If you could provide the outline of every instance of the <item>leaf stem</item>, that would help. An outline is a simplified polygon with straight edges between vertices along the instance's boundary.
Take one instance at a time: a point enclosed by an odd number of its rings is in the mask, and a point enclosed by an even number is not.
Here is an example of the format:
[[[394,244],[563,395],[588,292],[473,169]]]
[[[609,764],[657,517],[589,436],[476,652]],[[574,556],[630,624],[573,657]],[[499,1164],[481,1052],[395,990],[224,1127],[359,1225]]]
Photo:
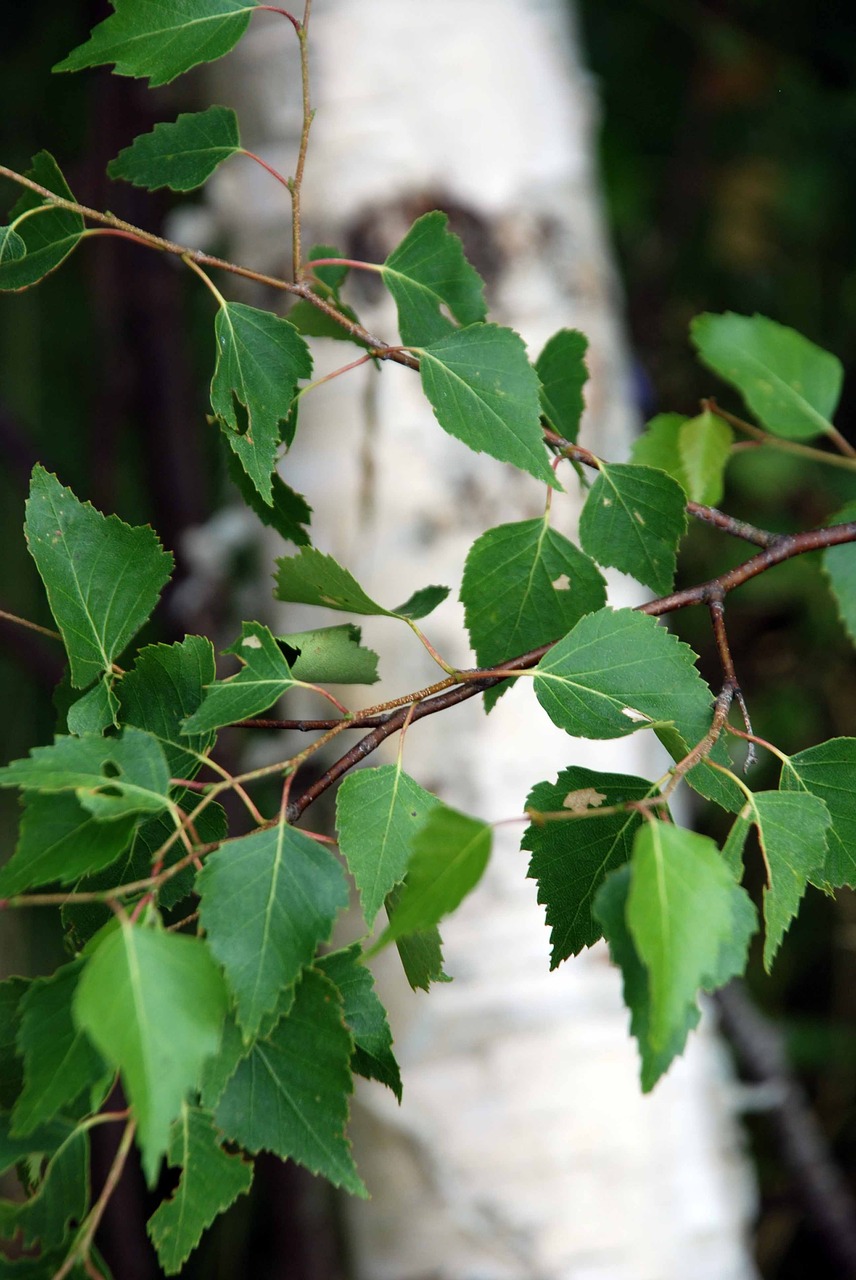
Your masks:
[[[62,642],[62,635],[58,632],[47,628],[4,610],[0,609],[0,618],[11,623],[44,635],[49,638]]]
[[[282,174],[257,154],[245,148],[241,148],[239,152],[257,163],[279,182],[290,194],[289,180]]]
[[[64,1280],[69,1275],[77,1260],[87,1258],[96,1232],[111,1197],[117,1186],[126,1162],[133,1140],[136,1128],[136,1120],[129,1120],[127,1124],[112,1164],[99,1197],[86,1219],[83,1227],[71,1251],[60,1268],[55,1274],[54,1280]]]
[[[222,310],[227,311],[227,301],[214,284],[208,275],[193,259],[191,255],[185,253],[181,260],[195,273],[202,279],[217,301]]]
[[[718,416],[740,431],[749,436],[759,444],[773,447],[805,457],[819,462],[852,470],[856,467],[856,451],[847,442],[843,441],[849,456],[832,453],[809,446],[769,433],[721,408],[713,397],[701,400],[701,408]],[[833,428],[836,437],[843,440],[837,431]]]

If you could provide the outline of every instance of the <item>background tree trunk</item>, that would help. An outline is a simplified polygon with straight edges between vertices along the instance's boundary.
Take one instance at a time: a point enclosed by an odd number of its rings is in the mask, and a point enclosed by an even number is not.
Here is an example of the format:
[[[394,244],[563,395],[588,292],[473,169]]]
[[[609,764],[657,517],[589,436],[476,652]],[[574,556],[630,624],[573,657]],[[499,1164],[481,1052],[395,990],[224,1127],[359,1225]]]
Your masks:
[[[365,1280],[736,1280],[755,1274],[743,1243],[754,1198],[731,1109],[733,1094],[717,1041],[707,1024],[653,1095],[643,1099],[617,978],[599,947],[550,974],[548,936],[515,824],[498,828],[492,865],[484,882],[443,932],[452,984],[413,996],[389,959],[379,972],[406,1084],[403,1108],[376,1085],[359,1091],[351,1124],[357,1159],[374,1199],[348,1206],[355,1275]],[[565,5],[556,0],[436,0],[427,8],[393,0],[316,0],[311,37],[315,106],[304,199],[306,245],[319,240],[373,261],[382,259],[419,212],[445,207],[488,283],[492,317],[521,331],[535,355],[551,332],[566,325],[584,331],[591,342],[584,442],[614,461],[626,454],[635,425],[631,379],[621,337],[618,293],[603,238],[592,160],[593,100]],[[466,449],[439,429],[412,373],[364,367],[307,396],[284,475],[313,505],[316,545],[343,560],[369,592],[391,606],[428,581],[458,585],[468,547],[490,525],[538,515],[544,493],[530,478]],[[663,761],[643,734],[616,744],[575,743],[549,724],[524,686],[505,695],[488,719],[474,702],[414,727],[405,744],[405,768],[449,803],[491,821],[521,814],[529,787],[573,763],[657,776]],[[273,17],[259,19],[235,55],[211,68],[212,98],[239,108],[245,142],[286,173],[292,171],[301,116],[293,32]],[[282,190],[255,167],[236,165],[223,170],[213,187],[213,211],[237,258],[264,269],[289,270],[289,216]],[[364,637],[382,652],[383,697],[436,679],[437,670],[409,633],[399,638],[391,622],[372,622]],[[451,600],[426,623],[433,644],[454,663],[469,663],[461,608]],[[372,331],[395,334],[393,308],[359,280],[352,297]],[[325,373],[352,358],[340,343],[316,343],[316,372]],[[556,496],[555,523],[571,533],[577,502],[568,468],[569,498]],[[613,603],[632,603],[627,583],[614,583]],[[288,611],[289,629],[308,625],[298,610]]]

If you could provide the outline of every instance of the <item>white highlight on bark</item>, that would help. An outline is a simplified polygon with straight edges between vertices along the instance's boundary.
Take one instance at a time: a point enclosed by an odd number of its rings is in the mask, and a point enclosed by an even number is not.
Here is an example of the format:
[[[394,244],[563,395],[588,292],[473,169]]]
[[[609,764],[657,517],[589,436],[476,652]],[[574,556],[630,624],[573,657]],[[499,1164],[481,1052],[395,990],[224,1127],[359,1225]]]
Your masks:
[[[349,1206],[358,1280],[748,1280],[754,1273],[743,1243],[752,1200],[718,1043],[707,1025],[653,1096],[643,1099],[617,978],[600,947],[548,973],[548,937],[519,846],[522,825],[498,827],[492,863],[484,882],[443,930],[452,985],[413,995],[390,958],[380,975],[406,1083],[403,1108],[376,1085],[358,1090],[352,1126],[356,1156],[374,1199]],[[624,458],[635,426],[614,281],[604,242],[592,163],[593,101],[562,0],[315,0],[312,32],[315,117],[304,189],[306,239],[342,245],[357,220],[389,221],[394,202],[451,200],[483,218],[503,263],[491,286],[491,317],[521,330],[534,355],[559,326],[580,327],[591,342],[584,440],[607,459]],[[545,496],[535,481],[466,448],[440,431],[412,373],[387,366],[338,378],[303,400],[297,444],[285,461],[284,476],[312,502],[316,544],[343,560],[372,596],[391,606],[428,581],[457,585],[472,541],[491,525],[538,515]],[[663,768],[645,733],[612,743],[574,743],[546,720],[525,678],[486,719],[474,702],[414,726],[406,739],[405,768],[450,803],[491,821],[520,814],[529,787],[571,763],[654,776]],[[217,98],[238,106],[246,143],[286,173],[292,171],[300,120],[293,38],[285,23],[259,17],[237,55],[213,68]],[[289,222],[281,188],[246,165],[223,169],[213,191],[216,213],[240,261],[288,270]],[[365,625],[366,640],[382,653],[383,696],[417,688],[441,674],[411,636],[387,620]],[[451,662],[468,663],[461,607],[450,600],[424,623],[432,642]],[[357,306],[373,332],[395,334],[392,307],[362,299]],[[555,523],[572,532],[577,501],[570,467],[562,477],[572,498],[554,498]],[[318,374],[350,360],[347,346],[316,344]],[[290,629],[342,619],[292,611],[285,618]],[[617,580],[612,603],[634,603],[627,584]]]

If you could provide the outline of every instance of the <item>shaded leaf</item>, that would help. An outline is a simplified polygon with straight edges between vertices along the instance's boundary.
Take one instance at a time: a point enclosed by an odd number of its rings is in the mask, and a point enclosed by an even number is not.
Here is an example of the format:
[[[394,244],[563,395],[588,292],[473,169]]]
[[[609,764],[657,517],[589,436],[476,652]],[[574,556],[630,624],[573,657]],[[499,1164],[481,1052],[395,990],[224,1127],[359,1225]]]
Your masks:
[[[151,132],[139,136],[113,160],[107,166],[108,176],[113,179],[124,179],[137,186],[152,190],[168,187],[176,191],[190,191],[202,185],[225,159],[242,152],[237,117],[232,109],[214,105],[204,111],[180,114],[175,122],[156,124]]]
[[[495,325],[479,324],[452,333],[419,350],[422,387],[442,428],[478,453],[485,452],[503,462],[509,462],[555,488],[561,488],[549,464],[540,425],[540,383],[528,360],[523,340],[513,330]]]
[[[398,939],[395,943],[406,979],[412,990],[428,990],[432,982],[449,982],[453,979],[445,973],[441,937],[437,928],[433,927]],[[403,893],[403,885],[398,885],[388,894],[385,903],[388,916],[393,916]]]
[[[650,1001],[649,1046],[660,1053],[683,1037],[689,1018],[694,1018],[699,990],[712,991],[745,969],[749,941],[757,926],[755,911],[747,894],[735,881],[711,839],[664,822],[645,822],[634,838],[631,881],[625,916],[636,950],[648,972]]]
[[[295,985],[303,968],[311,962],[320,943],[329,941],[335,918],[348,904],[347,882],[337,858],[318,842],[284,822],[274,827],[228,842],[208,857],[197,879],[201,918],[211,950],[222,966],[236,1003],[237,1017],[247,1042],[258,1033],[263,1017],[275,1007],[280,993]],[[235,928],[236,901],[241,903],[241,928]]]
[[[720,315],[707,313],[696,317],[691,323],[691,338],[702,362],[738,390],[749,408],[769,432],[790,439],[809,439],[832,429],[831,419],[839,402],[844,370],[838,358],[823,350],[795,331],[760,315],[750,317],[728,312]]]
[[[52,883],[69,884],[114,862],[131,841],[138,819],[131,814],[109,821],[98,820],[71,794],[42,794],[28,791],[25,798],[18,843],[14,855],[0,872],[0,896],[9,897],[34,887]]]
[[[755,824],[767,872],[763,896],[765,924],[764,965],[768,972],[784,935],[797,912],[808,882],[825,865],[827,850],[827,831],[831,822],[829,811],[821,799],[807,792],[768,791],[753,794],[739,816]],[[741,834],[739,829],[731,833],[733,851]]]
[[[226,1135],[252,1152],[271,1150],[282,1159],[291,1159],[353,1193],[365,1197],[366,1191],[354,1165],[345,1131],[352,1085],[350,1062],[354,1041],[344,1022],[342,997],[333,983],[318,971],[308,969],[302,977],[291,1013],[279,1020],[268,1039],[256,1041],[228,1083],[216,1109],[216,1121]]]
[[[73,251],[85,229],[85,222],[80,214],[49,204],[42,196],[25,188],[10,214],[12,222],[34,209],[46,209],[22,220],[14,232],[6,227],[5,253],[0,253],[0,291],[22,290],[38,282],[57,267]],[[74,201],[74,197],[53,157],[45,150],[32,157],[32,168],[24,175],[62,198]]]
[[[851,543],[825,549],[822,556],[823,569],[835,600],[840,618],[851,639],[856,643],[856,543]],[[828,521],[829,524],[848,523],[856,520],[856,501],[849,504]]]
[[[24,1088],[14,1110],[12,1132],[14,1136],[25,1136],[51,1120],[65,1107],[75,1102],[83,1091],[97,1083],[105,1074],[106,1068],[85,1034],[72,1020],[72,1003],[82,968],[80,961],[62,966],[51,977],[33,980],[21,1004],[21,1023],[18,1035],[18,1047],[24,1059]]]
[[[290,667],[296,678],[307,683],[322,684],[334,683],[363,684],[375,683],[379,678],[377,670],[378,657],[375,652],[362,646],[360,628],[351,624],[277,636],[277,640],[296,653]]]
[[[78,1129],[72,1132],[51,1158],[34,1194],[22,1203],[0,1199],[0,1234],[7,1240],[17,1231],[21,1232],[21,1242],[26,1248],[38,1242],[46,1252],[64,1243],[74,1224],[82,1223],[89,1205],[89,1136],[87,1131]]]
[[[173,561],[149,526],[131,527],[114,515],[105,517],[87,502],[81,502],[51,474],[37,464],[33,471],[25,525],[28,547],[47,591],[50,607],[68,653],[73,686],[84,689],[112,664],[149,617],[172,570]]]
[[[781,791],[808,791],[825,803],[831,817],[831,826],[827,833],[828,854],[823,866],[812,873],[812,881],[823,887],[856,886],[856,750],[856,738],[836,738],[793,755],[782,769],[780,783]]]
[[[370,927],[391,889],[405,877],[415,838],[430,810],[441,804],[438,799],[420,786],[402,769],[399,763],[348,773],[339,786],[336,803],[339,847],[359,890],[363,914]]]
[[[26,256],[27,248],[25,241],[10,225],[0,226],[0,266],[13,262],[19,261]]]
[[[616,568],[630,575],[661,596],[672,588],[675,571],[677,547],[686,529],[685,495],[677,481],[655,469],[634,464],[601,464],[597,478],[587,497],[580,520],[579,532],[582,546],[598,563]]]
[[[312,370],[312,359],[305,341],[287,319],[243,304],[229,302],[219,308],[215,322],[217,359],[210,391],[212,408],[219,419],[228,443],[266,505],[273,505],[272,475],[280,442],[280,424],[287,418],[299,379],[309,377]]]
[[[583,615],[603,607],[607,599],[604,579],[592,561],[563,535],[550,528],[546,517],[492,528],[476,540],[468,554],[460,594],[471,643],[479,666],[492,666],[563,636]],[[507,682],[484,691],[485,707],[489,711],[508,686]]]
[[[138,926],[126,920],[99,945],[87,963],[77,989],[73,1016],[108,1061],[120,1070],[125,1091],[135,1115],[144,1171],[150,1187],[155,1183],[162,1155],[167,1150],[169,1130],[188,1092],[197,1086],[204,1060],[217,1051],[228,1001],[223,980],[205,944],[199,939]]]
[[[161,644],[147,646],[138,652],[133,670],[126,673],[119,686],[123,722],[147,731],[160,742],[172,777],[191,779],[195,777],[202,763],[198,756],[206,753],[213,743],[215,735],[209,730],[191,737],[181,731],[181,722],[197,711],[205,695],[205,689],[215,681],[214,649],[209,639],[201,636],[186,636],[183,641],[169,645]]]
[[[204,1232],[221,1212],[225,1211],[239,1196],[249,1191],[254,1169],[238,1155],[229,1155],[222,1149],[210,1113],[184,1103],[171,1132],[167,1158],[169,1164],[182,1170],[179,1184],[170,1198],[163,1201],[147,1223],[147,1231],[156,1249],[160,1264],[166,1275],[178,1274]]]
[[[583,388],[588,378],[585,356],[588,346],[588,339],[577,330],[561,329],[549,339],[535,363],[535,367],[541,386],[540,393],[541,411],[551,428],[569,442],[575,443],[578,438],[580,422],[584,407]]]
[[[418,619],[424,617],[448,596],[448,588],[436,586],[422,588],[397,609],[390,610],[372,600],[362,589],[347,569],[341,566],[330,556],[308,546],[295,556],[278,559],[277,566],[275,597],[287,603],[305,603],[363,615]]]
[[[100,820],[119,819],[135,813],[156,812],[168,806],[169,773],[164,756],[157,741],[145,732],[129,727],[120,736],[105,739],[98,735],[76,738],[59,736],[52,745],[32,748],[29,758],[15,761],[0,770],[0,787],[12,786],[49,793],[73,792],[84,809]]]
[[[626,920],[626,907],[631,881],[631,867],[624,865],[609,875],[598,890],[594,904],[594,914],[601,924],[608,943],[612,960],[622,971],[624,1001],[631,1013],[630,1032],[637,1040],[640,1057],[642,1091],[648,1093],[667,1070],[674,1058],[683,1052],[689,1032],[695,1028],[701,1017],[699,1006],[688,1006],[682,1023],[675,1025],[668,1040],[658,1049],[651,1042],[651,1003],[649,975],[638,954]]]
[[[242,637],[226,651],[238,657],[243,665],[237,674],[225,680],[210,683],[200,707],[183,722],[183,733],[190,735],[206,734],[221,726],[255,716],[271,707],[279,697],[297,682],[282,650],[268,628],[257,622],[245,622],[242,626]]]
[[[479,881],[488,863],[492,841],[492,830],[490,825],[439,804],[430,808],[427,817],[412,840],[412,853],[404,886],[388,924],[372,951],[377,950],[398,938],[432,928],[445,916],[455,910]]]
[[[23,1064],[17,1049],[17,1037],[20,1024],[20,1003],[29,986],[29,979],[14,977],[0,982],[0,1113],[9,1112],[20,1095],[23,1085]]]
[[[626,811],[600,817],[597,811],[648,797],[655,790],[648,781],[637,777],[594,771],[575,766],[560,772],[556,783],[538,783],[527,796],[526,810],[541,813],[568,813],[568,819],[530,823],[525,832],[520,846],[532,853],[527,875],[538,882],[538,902],[546,907],[546,921],[551,930],[551,968],[600,939],[602,929],[593,904],[600,887],[609,873],[629,859],[634,835],[644,820],[639,812]]]
[[[53,71],[75,71],[98,65],[115,64],[115,74],[148,78],[152,88],[167,83],[194,66],[220,58],[236,44],[245,31],[257,0],[111,0],[115,12],[96,26],[85,43],[79,46],[54,67]]]
[[[108,727],[118,727],[119,701],[113,689],[113,675],[106,673],[85,693],[69,707],[66,719],[69,732],[79,736],[96,733],[103,733]]]
[[[57,1119],[41,1127],[33,1133],[22,1137],[12,1137],[11,1132],[11,1115],[0,1111],[0,1172],[5,1173],[14,1165],[30,1157],[50,1155],[57,1151],[71,1136],[75,1127],[72,1121],[65,1119]]]
[[[237,487],[244,501],[265,525],[274,529],[284,539],[298,546],[309,545],[310,539],[307,529],[311,519],[312,510],[304,498],[289,487],[275,471],[272,475],[271,505],[262,498],[251,479],[243,469],[237,455],[230,453],[226,464],[230,479]]]
[[[447,313],[464,326],[485,320],[484,283],[476,270],[467,260],[459,237],[448,230],[448,219],[445,213],[434,211],[424,215],[415,221],[401,242],[388,256],[382,268],[383,280],[396,303],[401,341],[406,345],[428,344],[442,338],[456,329]]]
[[[353,1070],[365,1078],[374,1079],[390,1088],[400,1102],[403,1095],[399,1067],[392,1051],[392,1038],[384,1008],[376,993],[371,972],[362,962],[359,943],[346,949],[337,951],[318,959],[317,967],[334,982],[344,1000],[344,1019],[354,1038],[354,1050],[351,1062]]]
[[[724,471],[729,459],[734,437],[732,429],[721,417],[707,410],[698,416],[684,422],[678,433],[678,445],[681,464],[687,482],[686,493],[690,500],[706,505],[717,505],[722,499],[724,488]]]

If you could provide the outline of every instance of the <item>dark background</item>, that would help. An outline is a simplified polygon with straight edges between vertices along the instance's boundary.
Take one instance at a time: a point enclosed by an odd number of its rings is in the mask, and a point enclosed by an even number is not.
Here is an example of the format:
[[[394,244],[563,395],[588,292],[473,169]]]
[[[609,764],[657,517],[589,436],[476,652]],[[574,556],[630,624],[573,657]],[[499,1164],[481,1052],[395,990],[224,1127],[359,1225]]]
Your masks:
[[[622,271],[641,411],[695,411],[700,396],[715,393],[735,411],[740,406],[692,360],[687,324],[700,311],[760,312],[797,329],[841,357],[847,372],[838,428],[854,441],[856,304],[856,6],[795,0],[696,3],[692,0],[580,0],[580,19],[603,111],[600,155],[606,210]],[[0,298],[0,608],[49,625],[45,602],[20,533],[30,467],[38,457],[81,495],[133,522],[152,521],[168,547],[180,549],[182,530],[205,519],[228,491],[205,419],[211,321],[200,292],[170,260],[106,237],[79,250],[58,274],[25,295]],[[105,181],[104,166],[130,139],[176,109],[175,97],[101,71],[52,78],[47,71],[109,11],[106,2],[44,0],[38,5],[4,5],[0,158],[20,170],[41,146],[54,152],[78,198],[158,230],[169,200]],[[789,752],[855,729],[856,699],[853,655],[818,578],[816,557],[802,557],[746,585],[729,620],[731,639],[757,731]],[[749,986],[762,1007],[777,1019],[838,1167],[856,1190],[856,908],[848,891],[834,902],[811,890],[769,979],[754,961]],[[240,1276],[251,1256],[253,1276],[332,1280],[342,1274],[324,1189],[272,1161],[252,1200],[237,1205],[186,1275]],[[747,449],[731,466],[724,509],[768,528],[792,530],[818,524],[856,494],[856,478],[785,455]],[[846,1275],[807,1214],[805,1199],[777,1144],[774,1124],[762,1113],[748,1120],[763,1193],[756,1239],[759,1266],[767,1280]],[[15,758],[54,730],[50,692],[62,671],[52,644],[0,622],[0,700],[4,759]],[[146,1211],[140,1186],[130,1183],[104,1243],[122,1280],[157,1276],[140,1227]],[[36,918],[1,942],[3,963],[32,971],[54,967],[61,943],[49,925]],[[745,554],[701,527],[689,539],[682,571],[687,582],[710,576]],[[218,627],[223,602],[203,600],[192,615],[166,603],[152,630],[161,638]],[[701,610],[675,620],[712,680],[718,670]],[[776,785],[772,767],[761,759],[752,784]],[[4,792],[0,828],[8,834],[16,811]]]

